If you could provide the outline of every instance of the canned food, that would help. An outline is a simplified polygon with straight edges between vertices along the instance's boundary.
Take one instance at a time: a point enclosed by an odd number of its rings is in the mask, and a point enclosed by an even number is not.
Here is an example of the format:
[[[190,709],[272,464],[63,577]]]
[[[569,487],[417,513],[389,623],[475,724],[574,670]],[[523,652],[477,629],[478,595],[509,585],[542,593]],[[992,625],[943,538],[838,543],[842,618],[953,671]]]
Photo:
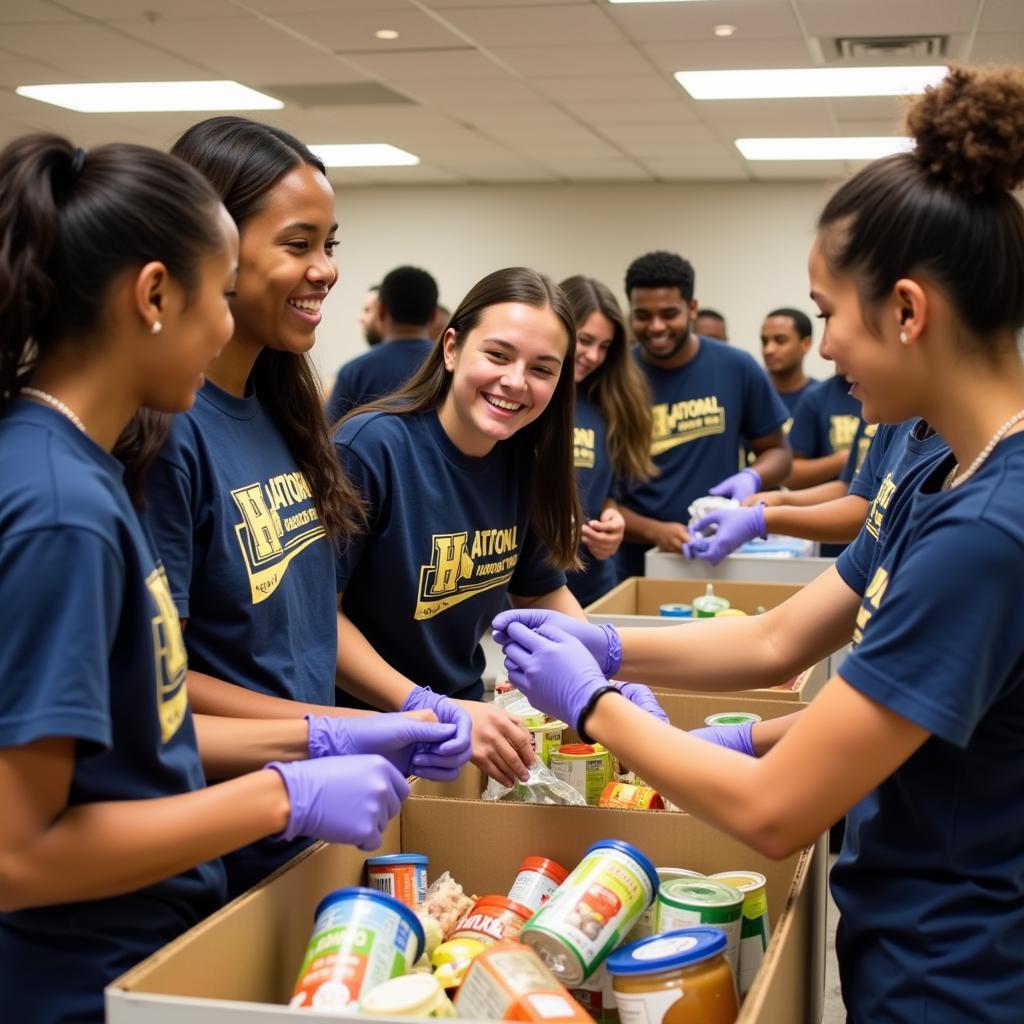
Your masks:
[[[624,947],[611,955],[607,963],[622,1024],[733,1024],[738,1013],[737,997],[732,971],[724,955],[727,939],[719,928],[697,927],[655,936]]]
[[[705,594],[697,597],[692,602],[696,618],[710,618],[715,617],[717,613],[731,607],[728,599],[715,595],[713,584],[707,583]]]
[[[599,744],[566,744],[550,754],[550,769],[559,779],[572,787],[592,806],[596,806],[605,787],[613,779],[613,767],[611,753]]]
[[[520,944],[501,943],[488,948],[474,960],[455,999],[456,1011],[460,1017],[480,1020],[553,1021],[593,1024],[593,1020],[573,998],[564,986],[541,961],[533,950]]]
[[[545,765],[550,765],[550,754],[561,746],[563,731],[567,728],[566,723],[559,721],[543,721],[538,724],[526,725],[531,737],[532,747],[536,756]]]
[[[751,871],[729,871],[712,874],[709,878],[737,889],[744,895],[740,937],[738,981],[740,994],[745,994],[751,986],[762,961],[770,939],[770,928],[767,903],[766,880],[762,873]]]
[[[314,930],[301,965],[290,1006],[331,1010],[359,1003],[363,993],[390,979],[404,974],[422,955],[425,940],[422,925],[409,907],[393,898],[367,888],[351,887],[333,892],[322,900],[315,913]]]
[[[533,913],[531,908],[499,895],[489,895],[478,899],[450,937],[451,939],[464,938],[474,939],[487,944],[518,939],[520,932]]]
[[[391,979],[371,990],[361,1001],[359,1008],[360,1014],[373,1017],[455,1018],[455,1010],[440,982],[431,974],[414,974]]]
[[[613,990],[611,977],[606,969],[606,963],[602,963],[591,977],[570,989],[570,994],[594,1019],[597,1024],[620,1024],[615,994]]]
[[[754,713],[748,712],[723,712],[711,714],[707,716],[704,721],[706,726],[727,725],[740,725],[749,722],[756,723],[762,720],[760,716]]]
[[[667,603],[659,606],[659,613],[661,617],[680,618],[684,618],[688,619],[693,617],[693,609],[692,605],[684,603]]]
[[[722,929],[727,938],[726,957],[734,973],[738,974],[738,957],[743,894],[734,888],[717,881],[683,878],[662,883],[659,888],[656,921],[657,932],[663,933],[698,925],[709,925]]]
[[[657,917],[658,903],[656,899],[643,913],[630,933],[626,937],[625,942],[630,943],[655,934],[658,930],[657,925]],[[668,867],[659,867],[655,869],[659,880],[659,890],[662,883],[679,878],[701,879],[705,876],[699,872],[688,869]]]
[[[730,607],[722,609],[715,613],[715,618],[742,617],[746,617],[748,613],[741,609]]]
[[[644,854],[628,843],[616,840],[603,840],[591,846],[577,866],[548,902],[528,922],[521,935],[521,941],[535,949],[543,961],[564,984],[572,988],[591,975],[613,949],[619,945],[643,912],[654,900],[658,884],[658,877],[653,866]]]
[[[567,870],[558,863],[543,857],[527,857],[521,865],[508,895],[509,900],[527,907],[533,912],[537,911],[551,896],[558,887],[568,876]]]
[[[652,787],[616,782],[612,782],[606,786],[599,799],[598,806],[616,808],[650,810],[663,810],[665,805],[660,795]]]
[[[427,885],[428,858],[424,855],[415,854],[395,854],[367,858],[366,863],[368,887],[384,893],[415,909],[425,900]]]

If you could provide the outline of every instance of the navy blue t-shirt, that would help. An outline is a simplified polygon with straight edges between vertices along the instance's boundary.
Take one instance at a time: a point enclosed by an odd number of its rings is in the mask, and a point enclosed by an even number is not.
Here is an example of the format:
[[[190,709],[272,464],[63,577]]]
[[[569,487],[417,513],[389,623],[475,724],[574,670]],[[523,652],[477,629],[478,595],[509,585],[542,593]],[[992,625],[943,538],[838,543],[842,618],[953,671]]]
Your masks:
[[[624,488],[620,502],[641,515],[667,522],[688,522],[688,506],[738,469],[738,452],[752,441],[778,431],[789,416],[767,376],[750,355],[738,349],[701,337],[697,355],[685,366],[668,370],[650,363],[637,348],[633,354],[647,378],[651,391],[653,420],[651,454],[660,474],[649,482]],[[645,544],[623,543],[617,558],[618,577],[642,575]]]
[[[123,487],[121,465],[57,412],[28,401],[16,401],[0,422],[0,564],[0,618],[4,623],[0,654],[0,747],[19,747],[50,736],[77,741],[68,805],[148,799],[187,793],[205,786],[185,684],[187,656],[166,579]],[[103,1020],[103,988],[115,977],[217,909],[225,898],[223,865],[217,859],[128,895],[0,913],[0,1006],[4,1020],[49,1024]]]
[[[805,392],[793,414],[793,422],[789,435],[789,441],[795,457],[811,459],[821,458],[840,451],[850,451],[861,419],[861,403],[849,394],[850,385],[844,376],[835,375]]]
[[[848,814],[845,845],[832,874],[832,888],[841,916],[836,944],[845,1001],[851,1022],[1019,1024],[1024,1006],[1024,779],[1024,605],[1018,592],[1024,573],[1024,523],[1019,510],[1024,489],[1024,436],[1016,435],[1002,442],[972,479],[953,491],[939,490],[954,460],[942,454],[917,466],[896,491],[887,511],[878,560],[868,577],[847,559],[837,563],[843,578],[863,599],[855,634],[856,648],[844,661],[840,675],[862,694],[927,730],[932,735],[918,751]]]
[[[144,518],[166,570],[177,612],[187,622],[184,635],[191,669],[263,694],[332,707],[338,640],[333,546],[327,541],[307,482],[258,396],[236,398],[207,380],[190,411],[176,417],[168,440],[146,476],[147,507]],[[305,839],[287,843],[265,840],[225,857],[232,896],[255,883],[309,843]]]
[[[574,463],[585,521],[600,518],[605,501],[612,496],[614,475],[607,445],[607,431],[598,405],[586,395],[585,382],[576,389],[574,441]],[[583,571],[566,573],[567,584],[584,608],[612,589],[615,583],[614,558],[597,559],[592,556],[585,545],[581,545],[580,555],[584,565]]]
[[[858,475],[872,446],[875,437],[880,425],[876,423],[869,423],[861,419],[858,425],[850,450],[850,454],[838,478],[849,486],[856,475]]]
[[[550,593],[565,584],[565,574],[549,564],[547,550],[528,526],[532,453],[527,437],[497,443],[489,454],[479,459],[465,455],[449,439],[434,411],[407,415],[372,413],[358,415],[338,428],[334,439],[341,464],[367,500],[369,532],[355,536],[338,557],[337,590],[344,593],[343,610],[379,654],[395,669],[417,684],[462,699],[480,699],[485,661],[479,642],[494,615],[508,606],[507,594],[528,597]],[[356,704],[355,699],[338,690],[339,704]]]
[[[356,407],[391,393],[406,383],[413,375],[437,343],[427,338],[416,339],[395,339],[384,341],[343,365],[339,371],[326,406],[326,415],[329,423],[334,424],[344,415]]]
[[[781,391],[776,388],[776,393],[788,411],[789,417],[784,429],[788,432],[792,424],[792,418],[801,399],[818,381],[813,378],[808,378],[805,384],[799,388],[791,391]]]

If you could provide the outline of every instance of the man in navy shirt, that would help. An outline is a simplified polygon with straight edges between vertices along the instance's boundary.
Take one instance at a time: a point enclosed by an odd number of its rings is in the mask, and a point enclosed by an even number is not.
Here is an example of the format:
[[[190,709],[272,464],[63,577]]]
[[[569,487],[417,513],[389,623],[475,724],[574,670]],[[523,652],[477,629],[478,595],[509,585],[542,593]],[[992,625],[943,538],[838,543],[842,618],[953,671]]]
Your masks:
[[[804,372],[803,361],[812,344],[812,326],[809,317],[802,311],[784,306],[767,313],[761,328],[762,357],[773,386],[787,409],[790,417],[785,427],[787,434],[791,426],[793,414],[801,398],[816,381]]]
[[[386,275],[380,285],[376,319],[382,342],[344,365],[339,372],[326,407],[327,420],[333,424],[353,408],[397,390],[416,372],[437,339],[429,337],[429,328],[437,311],[438,289],[435,279],[427,271],[411,266],[400,266]]]
[[[709,308],[698,309],[695,321],[694,328],[698,335],[711,338],[723,342],[728,342],[728,334],[726,321],[723,315],[716,310]]]
[[[790,470],[791,458],[782,428],[788,414],[761,368],[742,350],[704,339],[692,330],[696,307],[693,266],[676,254],[655,251],[632,262],[626,276],[631,325],[640,347],[634,354],[650,385],[653,405],[652,455],[660,474],[649,482],[623,490],[620,507],[626,522],[626,539],[617,556],[619,578],[643,574],[643,551],[652,546],[677,553],[688,540],[689,504],[712,491],[741,500],[756,491],[780,484]],[[738,472],[740,446],[755,455],[752,465]]]
[[[807,390],[795,410],[788,439],[794,455],[793,467],[785,485],[791,489],[801,489],[838,479],[847,463],[850,451],[861,423],[861,403],[849,394],[850,385],[844,376],[835,375],[829,379],[816,384]]]

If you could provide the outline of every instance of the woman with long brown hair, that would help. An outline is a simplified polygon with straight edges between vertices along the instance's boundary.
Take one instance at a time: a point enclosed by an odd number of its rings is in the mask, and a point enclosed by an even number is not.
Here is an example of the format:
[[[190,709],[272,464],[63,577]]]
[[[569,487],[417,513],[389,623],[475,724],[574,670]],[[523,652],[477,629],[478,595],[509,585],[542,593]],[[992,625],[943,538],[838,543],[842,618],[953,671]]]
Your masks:
[[[577,324],[577,341],[575,359],[576,405],[573,452],[583,511],[580,555],[582,570],[568,572],[567,584],[584,608],[615,586],[614,556],[623,540],[625,523],[613,497],[617,479],[635,485],[658,473],[650,457],[651,403],[647,385],[629,353],[626,326],[618,304],[609,288],[596,280],[576,274],[561,283]]]

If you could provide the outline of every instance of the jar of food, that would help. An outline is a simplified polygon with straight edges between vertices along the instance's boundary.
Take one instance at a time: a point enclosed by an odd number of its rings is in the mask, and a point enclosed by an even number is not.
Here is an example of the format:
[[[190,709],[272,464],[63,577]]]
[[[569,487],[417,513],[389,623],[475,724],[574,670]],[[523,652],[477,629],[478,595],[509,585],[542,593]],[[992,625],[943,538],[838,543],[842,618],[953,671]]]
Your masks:
[[[729,600],[715,594],[713,583],[707,583],[705,594],[697,597],[693,600],[692,604],[696,618],[713,618],[720,612],[730,607]]]
[[[733,1024],[739,1011],[733,972],[725,957],[726,937],[721,930],[711,927],[697,927],[657,935],[623,947],[607,959],[607,969],[611,977],[621,1024]]]
[[[516,941],[523,927],[533,914],[531,908],[500,895],[488,895],[478,899],[450,937],[452,939],[465,938],[474,939],[489,945],[501,941]]]
[[[527,857],[519,867],[515,880],[508,894],[508,899],[526,907],[535,912],[547,901],[558,887],[568,877],[568,871],[558,863],[544,857]]]
[[[371,990],[362,1000],[359,1007],[360,1014],[371,1017],[452,1018],[456,1016],[454,1007],[438,979],[429,974],[412,974],[389,980]]]

